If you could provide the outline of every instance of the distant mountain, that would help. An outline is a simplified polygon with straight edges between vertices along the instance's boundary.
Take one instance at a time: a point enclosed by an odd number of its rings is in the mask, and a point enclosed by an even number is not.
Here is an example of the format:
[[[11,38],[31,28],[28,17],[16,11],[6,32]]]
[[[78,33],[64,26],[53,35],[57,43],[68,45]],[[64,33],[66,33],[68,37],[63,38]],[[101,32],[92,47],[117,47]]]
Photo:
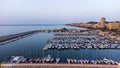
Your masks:
[[[97,24],[99,22],[89,22],[86,24]]]
[[[107,22],[104,23],[111,23],[109,22],[105,21]]]

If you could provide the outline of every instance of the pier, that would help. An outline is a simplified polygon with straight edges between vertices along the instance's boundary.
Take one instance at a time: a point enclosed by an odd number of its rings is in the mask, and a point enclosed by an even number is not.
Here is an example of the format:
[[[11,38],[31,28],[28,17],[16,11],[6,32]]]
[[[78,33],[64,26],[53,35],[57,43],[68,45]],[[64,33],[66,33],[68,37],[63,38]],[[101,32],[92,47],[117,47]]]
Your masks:
[[[10,42],[18,40],[32,35],[38,33],[38,31],[29,31],[27,32],[19,33],[5,36],[1,36],[0,39],[0,45],[6,44]]]
[[[66,28],[53,29],[53,30],[50,30],[48,29],[48,30],[33,30],[34,31],[22,32],[23,33],[11,34],[12,35],[2,36],[0,37],[0,45],[6,44],[16,40],[15,41],[27,37],[37,33],[40,33],[41,32],[41,33],[50,33],[53,32],[53,33],[58,33],[58,32],[70,32],[70,29],[66,29]],[[78,31],[78,30],[74,30],[74,31]],[[80,31],[80,30],[79,31]]]

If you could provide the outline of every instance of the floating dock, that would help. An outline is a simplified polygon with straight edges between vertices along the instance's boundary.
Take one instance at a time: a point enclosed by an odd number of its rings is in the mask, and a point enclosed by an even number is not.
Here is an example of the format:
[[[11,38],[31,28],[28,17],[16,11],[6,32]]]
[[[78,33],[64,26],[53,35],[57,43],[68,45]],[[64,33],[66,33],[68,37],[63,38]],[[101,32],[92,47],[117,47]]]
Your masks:
[[[60,33],[54,34],[54,35],[53,39],[47,41],[46,45],[43,49],[43,50],[56,49],[62,50],[63,49],[120,49],[120,40],[109,39],[105,37],[98,36],[95,34],[93,33],[95,32],[85,32],[81,33],[83,32],[79,33],[70,33],[66,32],[68,33]]]

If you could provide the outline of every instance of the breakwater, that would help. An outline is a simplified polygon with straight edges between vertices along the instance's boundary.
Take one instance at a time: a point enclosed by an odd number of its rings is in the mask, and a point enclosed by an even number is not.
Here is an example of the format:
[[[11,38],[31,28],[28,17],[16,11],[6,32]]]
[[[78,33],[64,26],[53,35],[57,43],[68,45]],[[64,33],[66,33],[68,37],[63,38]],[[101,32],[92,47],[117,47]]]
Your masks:
[[[5,36],[1,36],[0,39],[0,45],[6,44],[10,42],[18,40],[32,35],[38,33],[38,31],[29,31],[27,32],[19,33]]]
[[[33,35],[37,33],[41,33],[39,32],[44,33],[52,33],[50,32],[54,33],[63,32],[61,33],[68,32],[74,32],[72,31],[77,32],[83,31],[84,30],[80,30],[72,29],[73,30],[64,28],[58,28],[60,29],[47,30],[36,30],[25,32],[14,34],[9,35],[5,36],[1,36],[0,39],[0,45],[6,44],[11,42],[14,41],[27,37]]]

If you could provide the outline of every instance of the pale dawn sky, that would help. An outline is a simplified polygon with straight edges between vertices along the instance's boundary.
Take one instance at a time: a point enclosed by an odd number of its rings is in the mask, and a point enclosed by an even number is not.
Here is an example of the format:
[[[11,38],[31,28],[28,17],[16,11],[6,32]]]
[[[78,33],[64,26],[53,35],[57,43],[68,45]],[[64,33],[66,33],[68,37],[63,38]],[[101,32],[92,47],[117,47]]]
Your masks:
[[[60,24],[69,23],[84,22],[95,21],[99,21],[101,17],[105,17],[107,21],[120,21],[120,0],[0,0],[0,24]]]

